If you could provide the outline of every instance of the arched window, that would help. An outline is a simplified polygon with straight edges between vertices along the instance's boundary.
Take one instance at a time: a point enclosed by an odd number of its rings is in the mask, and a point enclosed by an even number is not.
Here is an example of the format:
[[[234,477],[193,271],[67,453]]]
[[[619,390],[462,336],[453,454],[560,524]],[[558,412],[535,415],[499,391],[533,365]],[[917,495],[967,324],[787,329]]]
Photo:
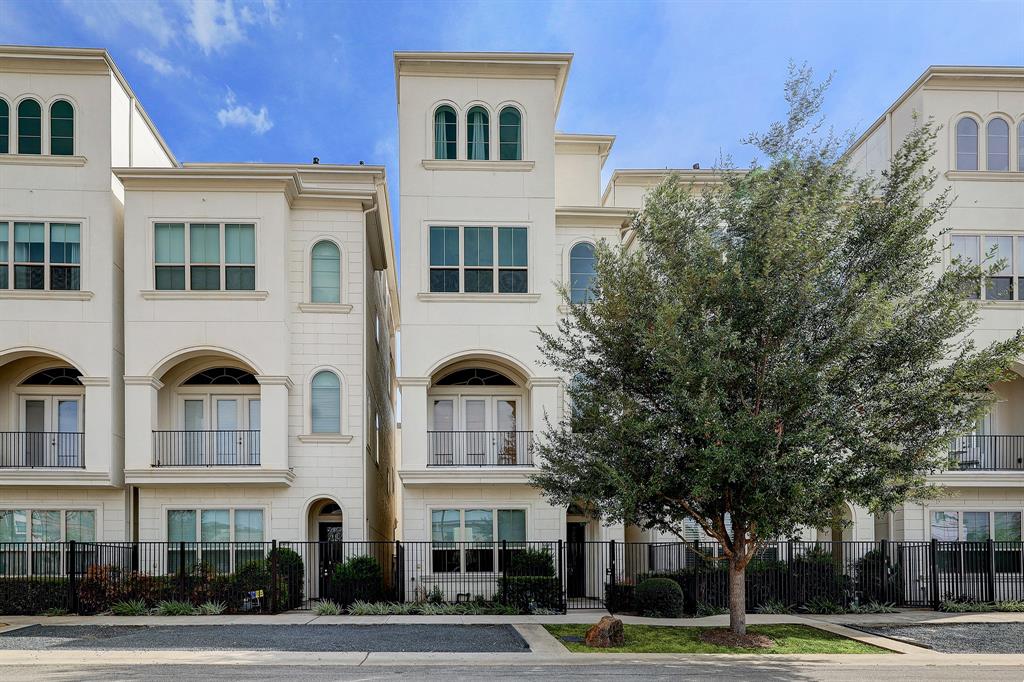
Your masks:
[[[9,104],[0,98],[0,153],[4,154],[9,153],[9,129],[10,113]]]
[[[457,118],[454,109],[449,106],[441,106],[434,113],[435,159],[457,159]]]
[[[467,113],[467,159],[474,160],[489,160],[489,117],[487,111],[481,107],[474,107]]]
[[[18,154],[41,154],[41,111],[40,104],[32,99],[25,99],[18,105]]]
[[[50,106],[50,155],[74,155],[74,111],[72,105],[65,100],[58,100]]]
[[[572,303],[586,303],[590,301],[592,296],[592,287],[595,276],[595,254],[594,245],[588,242],[581,242],[572,247],[570,254],[570,299]]]
[[[1004,119],[994,118],[988,122],[986,129],[987,139],[987,170],[996,171],[1009,171],[1009,125]]]
[[[341,419],[340,380],[336,374],[328,370],[323,370],[315,374],[311,383],[311,429],[313,433],[341,433]]]
[[[257,379],[249,371],[230,367],[216,367],[199,372],[184,381],[181,385],[258,385]]]
[[[978,126],[976,121],[969,117],[963,117],[956,124],[956,170],[978,170]]]
[[[1018,138],[1017,154],[1018,166],[1018,171],[1024,172],[1024,118],[1018,124],[1017,128]]]
[[[61,386],[82,385],[80,380],[81,374],[79,371],[71,368],[52,368],[37,372],[21,382],[21,385],[28,386],[45,386],[56,385]]]
[[[338,246],[333,242],[325,240],[315,244],[311,252],[311,303],[340,303],[340,251]]]
[[[510,106],[503,109],[499,115],[499,160],[522,160],[521,124],[521,113],[514,107]]]

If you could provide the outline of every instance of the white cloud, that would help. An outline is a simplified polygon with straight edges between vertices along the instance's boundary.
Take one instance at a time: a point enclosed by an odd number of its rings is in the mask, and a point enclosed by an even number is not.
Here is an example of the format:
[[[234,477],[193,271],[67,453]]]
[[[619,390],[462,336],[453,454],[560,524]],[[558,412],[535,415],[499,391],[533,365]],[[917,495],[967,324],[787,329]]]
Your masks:
[[[234,92],[229,89],[225,101],[226,107],[218,110],[217,117],[221,127],[233,126],[237,127],[248,128],[255,134],[261,135],[273,128],[273,123],[270,119],[268,110],[266,106],[261,106],[258,112],[247,106],[238,104]]]
[[[126,25],[137,32],[141,31],[156,40],[160,46],[166,46],[175,38],[177,30],[174,24],[164,11],[164,6],[157,0],[137,0],[129,2],[116,2],[102,3],[77,0],[62,0],[65,9],[77,15],[86,27],[105,36],[113,35]]]
[[[242,41],[245,37],[240,21],[240,17],[236,14],[232,0],[193,0],[188,8],[189,22],[189,34],[207,56],[214,51],[221,51],[231,45]]]
[[[176,66],[167,59],[146,48],[135,50],[135,57],[141,62],[149,66],[160,75],[188,75],[188,70],[183,67]]]

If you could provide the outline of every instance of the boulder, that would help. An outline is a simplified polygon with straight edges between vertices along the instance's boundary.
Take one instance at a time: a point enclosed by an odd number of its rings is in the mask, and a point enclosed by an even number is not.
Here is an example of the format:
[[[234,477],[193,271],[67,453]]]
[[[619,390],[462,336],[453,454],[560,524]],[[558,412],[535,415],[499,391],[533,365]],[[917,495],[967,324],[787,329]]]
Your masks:
[[[624,631],[623,624],[621,620],[612,616],[603,616],[599,622],[589,628],[585,637],[585,644],[590,647],[601,648],[624,646]]]

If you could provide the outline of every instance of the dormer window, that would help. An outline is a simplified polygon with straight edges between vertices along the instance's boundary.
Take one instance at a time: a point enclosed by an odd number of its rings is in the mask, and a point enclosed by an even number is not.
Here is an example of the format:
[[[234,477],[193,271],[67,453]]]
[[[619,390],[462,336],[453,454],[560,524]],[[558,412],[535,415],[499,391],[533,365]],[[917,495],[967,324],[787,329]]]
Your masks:
[[[439,107],[435,112],[434,119],[435,148],[434,159],[453,160],[457,158],[457,117],[453,108],[447,105]]]
[[[477,106],[470,109],[467,115],[467,160],[489,160],[489,119],[488,112],[482,107]]]

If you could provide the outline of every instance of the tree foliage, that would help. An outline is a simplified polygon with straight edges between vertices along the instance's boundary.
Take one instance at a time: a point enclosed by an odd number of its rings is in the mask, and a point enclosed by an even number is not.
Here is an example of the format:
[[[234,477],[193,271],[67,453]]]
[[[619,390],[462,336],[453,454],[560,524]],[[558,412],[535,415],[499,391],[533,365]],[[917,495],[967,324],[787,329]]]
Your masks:
[[[539,446],[543,463],[535,481],[555,504],[583,501],[603,519],[681,534],[687,516],[721,544],[732,568],[741,573],[761,542],[794,536],[800,527],[828,527],[835,507],[848,500],[882,514],[905,501],[929,496],[926,473],[946,467],[949,438],[969,431],[994,399],[988,385],[1004,379],[1024,348],[1022,334],[979,348],[970,335],[979,304],[970,298],[985,274],[979,266],[960,262],[944,267],[940,223],[950,203],[948,191],[933,190],[937,173],[930,167],[937,127],[919,119],[882,174],[860,176],[840,155],[841,141],[822,130],[819,113],[825,89],[806,68],[794,68],[786,89],[790,117],[750,139],[767,161],[746,171],[721,168],[721,183],[701,190],[673,175],[651,192],[631,225],[635,237],[629,247],[598,245],[593,302],[571,306],[555,332],[539,331],[544,360],[569,378],[568,399],[572,406],[558,423],[550,423]]]

